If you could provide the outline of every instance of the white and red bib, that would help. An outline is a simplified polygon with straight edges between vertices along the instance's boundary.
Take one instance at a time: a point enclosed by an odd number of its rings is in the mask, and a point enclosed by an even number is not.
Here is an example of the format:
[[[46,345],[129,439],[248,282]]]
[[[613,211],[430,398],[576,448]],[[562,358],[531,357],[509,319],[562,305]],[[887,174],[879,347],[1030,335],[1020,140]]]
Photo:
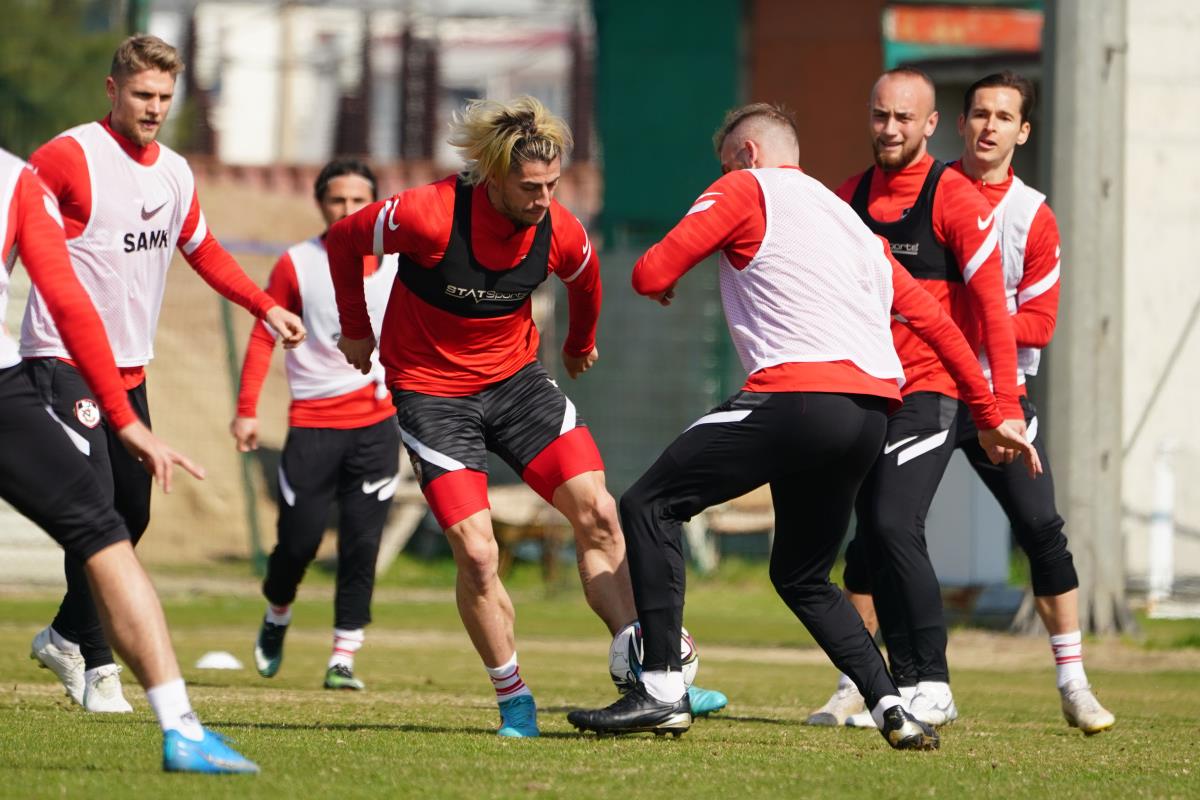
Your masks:
[[[742,269],[735,268],[723,253],[720,260],[720,288],[727,323],[743,367],[751,374],[777,364],[792,363],[850,361],[867,374],[903,385],[904,373],[894,347],[891,329],[892,286],[890,266],[877,240],[848,205],[814,179],[795,169],[750,169],[760,186],[764,197],[766,227],[762,242],[752,260]],[[830,229],[831,217],[841,224]]]
[[[303,319],[308,335],[300,346],[286,351],[285,364],[292,397],[297,400],[336,397],[358,390],[374,381],[385,395],[383,368],[379,362],[378,349],[372,356],[373,372],[365,376],[348,363],[337,347],[341,328],[326,249],[320,238],[314,238],[291,247],[288,251],[295,273],[300,296]],[[367,307],[377,341],[397,270],[397,256],[389,255],[380,259],[377,270],[364,278]]]
[[[145,366],[153,357],[153,343],[164,293],[167,271],[194,196],[194,177],[184,158],[162,145],[154,165],[143,166],[128,156],[100,123],[88,123],[62,133],[78,141],[86,160],[92,200],[92,213],[86,227],[78,237],[68,240],[68,249],[75,272],[101,316],[118,367]],[[21,330],[21,354],[26,357],[69,357],[61,335],[38,291],[32,291]],[[198,244],[208,232],[202,216],[192,241]]]
[[[1011,315],[1015,315],[1022,301],[1020,285],[1024,276],[1026,252],[1030,232],[1037,212],[1045,201],[1045,195],[1024,183],[1019,177],[1013,174],[1011,187],[993,209],[999,226],[999,243],[1004,277],[1007,308]],[[1040,362],[1041,348],[1017,347],[1017,384],[1025,384],[1027,375],[1036,375]],[[986,354],[980,354],[980,360],[983,371],[990,381],[992,376]],[[1057,265],[1047,279],[1051,283],[1058,281],[1059,269]]]
[[[18,182],[26,164],[18,158],[0,149],[0,247],[7,241],[9,216],[15,196]],[[6,317],[10,276],[15,261],[17,249],[14,243],[10,253],[0,253],[0,326]],[[13,367],[21,361],[17,344],[5,328],[0,327],[0,368]]]

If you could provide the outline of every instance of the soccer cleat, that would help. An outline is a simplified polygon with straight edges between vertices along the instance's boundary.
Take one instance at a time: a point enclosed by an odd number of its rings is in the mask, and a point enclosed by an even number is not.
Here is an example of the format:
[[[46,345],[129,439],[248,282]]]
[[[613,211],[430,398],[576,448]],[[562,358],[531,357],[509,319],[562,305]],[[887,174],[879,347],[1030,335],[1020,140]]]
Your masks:
[[[844,686],[840,686],[824,705],[806,719],[805,724],[815,726],[834,726],[849,725],[848,719],[852,716],[864,711],[864,699],[858,689],[852,682]],[[872,718],[870,727],[876,727]],[[867,717],[871,718],[868,712]]]
[[[949,724],[959,717],[948,682],[919,682],[915,693],[909,702],[909,710],[914,718],[930,726],[935,727]]]
[[[189,739],[177,730],[167,731],[164,736],[163,751],[163,770],[169,772],[184,772],[218,774],[248,773],[252,774],[260,772],[258,766],[227,745],[224,737],[203,728],[204,737],[199,741]]]
[[[1064,717],[1070,726],[1079,728],[1084,733],[1090,736],[1112,728],[1115,723],[1115,716],[1102,706],[1084,679],[1073,679],[1059,689]]]
[[[719,691],[700,688],[692,685],[687,691],[693,717],[707,716],[725,708],[728,702],[727,697]]]
[[[51,627],[47,626],[32,639],[30,658],[38,662],[40,668],[49,669],[57,676],[64,686],[66,695],[79,705],[83,705],[85,682],[85,666],[83,657],[78,651],[72,652],[61,649],[53,643],[51,636]]]
[[[533,738],[541,735],[537,723],[536,705],[532,695],[523,695],[499,703],[501,722],[496,734],[502,737],[523,738]]]
[[[352,667],[342,664],[337,664],[328,668],[324,681],[324,689],[340,689],[361,691],[365,689],[364,683],[353,675]]]
[[[882,735],[892,748],[900,750],[934,750],[940,747],[940,738],[933,726],[923,722],[910,713],[902,705],[895,705],[883,713],[883,725],[880,729]]]
[[[86,679],[83,700],[84,710],[97,713],[130,713],[133,709],[124,697],[119,676],[122,668],[115,664],[100,666],[91,676]]]
[[[670,733],[677,738],[689,729],[693,721],[689,698],[686,693],[678,701],[671,703],[662,702],[649,695],[643,683],[639,681],[632,690],[608,707],[601,709],[572,711],[567,714],[569,723],[582,731],[590,730],[602,735],[642,732],[652,732],[658,735]]]
[[[269,622],[264,619],[255,644],[254,655],[257,670],[262,677],[273,677],[278,671],[282,662],[284,638],[287,630],[287,625],[277,625]]]

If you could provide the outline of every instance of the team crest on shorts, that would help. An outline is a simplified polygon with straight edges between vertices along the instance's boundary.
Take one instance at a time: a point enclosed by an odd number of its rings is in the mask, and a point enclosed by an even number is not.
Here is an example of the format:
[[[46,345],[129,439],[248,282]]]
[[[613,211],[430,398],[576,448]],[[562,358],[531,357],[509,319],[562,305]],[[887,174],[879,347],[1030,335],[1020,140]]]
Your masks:
[[[93,400],[85,398],[76,402],[74,412],[76,417],[79,422],[90,429],[94,428],[100,423],[101,419],[100,411],[97,405]]]

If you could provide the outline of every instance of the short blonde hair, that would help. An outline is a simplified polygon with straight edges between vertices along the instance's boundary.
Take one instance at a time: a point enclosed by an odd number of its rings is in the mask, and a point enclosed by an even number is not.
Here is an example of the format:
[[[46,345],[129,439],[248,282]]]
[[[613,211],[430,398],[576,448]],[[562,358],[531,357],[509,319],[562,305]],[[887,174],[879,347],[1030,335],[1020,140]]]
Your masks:
[[[110,76],[117,80],[150,69],[156,69],[169,73],[173,78],[183,71],[185,66],[177,49],[158,37],[149,35],[136,35],[127,38],[119,46],[114,54],[110,69]]]
[[[713,138],[715,152],[719,158],[726,139],[736,129],[748,120],[760,120],[787,132],[790,136],[790,141],[798,145],[799,137],[795,118],[792,112],[782,105],[762,102],[745,105],[729,110]]]
[[[463,111],[455,114],[449,143],[460,150],[466,162],[465,179],[474,186],[487,180],[500,181],[518,164],[534,161],[549,163],[568,154],[573,144],[572,134],[565,121],[549,112],[541,102],[531,96],[522,96],[506,103],[492,100],[472,100]]]

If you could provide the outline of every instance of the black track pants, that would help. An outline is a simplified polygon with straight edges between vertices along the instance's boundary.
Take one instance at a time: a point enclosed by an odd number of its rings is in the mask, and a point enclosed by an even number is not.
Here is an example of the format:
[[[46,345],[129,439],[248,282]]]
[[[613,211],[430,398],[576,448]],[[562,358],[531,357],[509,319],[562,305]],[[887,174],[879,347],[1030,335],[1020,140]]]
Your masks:
[[[837,666],[854,680],[872,707],[882,696],[898,692],[879,652],[855,611],[829,578],[860,484],[880,450],[886,425],[886,401],[881,398],[820,393],[741,393],[712,411],[679,436],[621,499],[620,508],[636,601],[643,632],[645,670],[680,669],[679,639],[684,606],[685,566],[681,543],[681,524],[706,508],[770,483],[776,515],[776,528],[769,575],[778,593]]]

